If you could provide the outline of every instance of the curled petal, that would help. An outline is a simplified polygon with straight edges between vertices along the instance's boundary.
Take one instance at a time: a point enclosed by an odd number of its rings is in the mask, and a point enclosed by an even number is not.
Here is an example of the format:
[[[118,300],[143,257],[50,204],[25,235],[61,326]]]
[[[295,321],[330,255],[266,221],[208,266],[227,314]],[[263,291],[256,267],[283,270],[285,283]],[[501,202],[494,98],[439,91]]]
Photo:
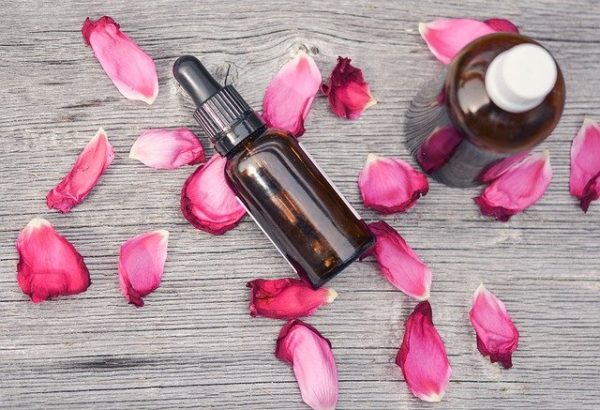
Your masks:
[[[251,281],[246,284],[251,290],[251,298],[249,308],[251,316],[259,316],[277,319],[291,320],[299,317],[312,315],[317,309],[323,305],[331,303],[337,296],[337,292],[331,289],[322,288],[315,290],[308,284],[298,279],[285,278],[272,280],[256,279]]]
[[[390,226],[385,222],[380,221],[369,224],[369,228],[376,238],[375,246],[370,250],[368,254],[372,254],[376,259],[381,271],[389,282],[394,286],[409,296],[419,300],[424,300],[429,299],[432,276],[431,270],[428,267],[408,245],[402,237]]]
[[[114,151],[108,140],[104,130],[100,128],[97,133],[81,152],[69,173],[63,179],[60,183],[47,194],[46,202],[49,209],[55,209],[63,213],[67,213],[75,206],[82,202],[88,195],[98,182],[101,176],[112,162],[114,158]]]
[[[195,134],[187,128],[178,128],[176,129],[150,129],[143,131],[134,143],[130,151],[129,157],[137,160],[150,167],[158,169],[174,169],[186,165],[190,165],[202,163],[205,159],[203,147]]]
[[[507,311],[503,302],[490,292],[481,284],[474,295],[473,304],[469,314],[469,318],[476,332],[477,340],[477,346],[482,355],[489,356],[492,363],[499,362],[506,368],[512,367],[512,353],[517,349],[518,345],[519,333]]]
[[[284,325],[279,334],[275,354],[278,359],[292,365],[299,387],[304,402],[314,410],[331,410],[335,408],[338,398],[338,378],[335,360],[329,340],[324,337],[313,327],[299,320],[294,320]]]
[[[519,33],[519,30],[516,25],[507,19],[501,18],[490,18],[483,22],[489,26],[497,32],[506,32]]]
[[[319,89],[322,79],[320,72],[313,59],[301,50],[294,59],[284,65],[271,81],[265,93],[263,104],[263,111],[262,115],[266,123],[272,127],[284,130],[297,137],[301,136],[304,132],[304,121],[307,117],[316,94]]]
[[[597,199],[595,190],[597,176],[600,172],[600,123],[594,121],[586,118],[583,125],[573,140],[571,148],[570,192],[574,196],[580,200],[582,209],[586,211],[591,201]]]
[[[404,337],[399,351],[396,358],[396,364],[401,368],[408,387],[415,396],[424,401],[433,402],[441,401],[448,386],[452,371],[446,352],[444,344],[432,321],[432,311],[429,302],[425,301],[417,305],[406,321]]]
[[[139,235],[127,241],[121,245],[120,252],[118,273],[121,290],[125,298],[132,304],[138,307],[142,307],[145,302],[141,299],[159,287],[164,270],[164,266],[166,261],[169,232],[164,230],[158,230]]]
[[[479,177],[479,180],[484,183],[490,183],[502,175],[507,171],[514,166],[519,164],[528,154],[527,152],[523,152],[500,160],[494,163],[483,171]]]
[[[224,170],[227,159],[215,153],[208,162],[197,169],[186,181],[182,189],[181,198],[181,208],[183,216],[195,227],[204,231],[215,234],[222,234],[236,226],[245,214],[245,211],[233,192],[229,187],[225,179]]]
[[[95,22],[87,17],[82,27],[82,34],[86,44],[90,45],[97,59],[108,76],[124,97],[133,100],[142,100],[149,104],[153,103],[158,93],[158,79],[154,61],[134,41],[121,31],[118,23],[108,16],[103,16]]]
[[[584,212],[587,212],[591,203],[592,202],[600,198],[600,173],[590,180],[590,181],[586,186],[584,193],[581,199],[581,207]]]
[[[34,303],[38,303],[47,299],[63,295],[74,295],[85,291],[91,283],[89,273],[82,257],[70,242],[58,233],[46,219],[34,218],[20,233],[16,242],[16,246],[19,257],[17,268],[17,281],[23,293],[27,294]]]
[[[474,198],[483,215],[491,216],[501,221],[508,221],[512,216],[522,212],[537,202],[543,195],[551,182],[552,174],[548,152],[536,155],[531,155],[516,165],[514,165],[487,187],[479,197]]]
[[[351,65],[351,59],[340,56],[331,74],[328,85],[323,84],[321,89],[328,97],[331,109],[337,116],[351,120],[358,119],[363,112],[368,108],[377,103],[371,94],[369,87],[364,78],[361,70]]]
[[[359,176],[358,183],[362,198],[365,206],[386,214],[397,212],[403,212],[411,208],[420,197],[426,195],[429,187],[426,176],[412,167],[406,162],[400,159],[391,157],[387,158],[377,156],[373,154],[369,154],[364,168]]]
[[[447,163],[462,140],[461,134],[452,126],[443,127],[435,129],[427,138],[423,144],[419,146],[416,155],[416,160],[426,173],[431,173],[439,169]]]

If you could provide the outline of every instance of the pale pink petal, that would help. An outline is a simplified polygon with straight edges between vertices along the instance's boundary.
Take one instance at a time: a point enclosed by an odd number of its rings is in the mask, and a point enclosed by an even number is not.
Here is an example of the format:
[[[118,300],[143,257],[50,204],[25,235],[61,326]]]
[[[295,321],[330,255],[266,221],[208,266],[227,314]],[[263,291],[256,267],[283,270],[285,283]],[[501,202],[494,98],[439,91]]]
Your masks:
[[[447,389],[452,372],[443,341],[433,324],[431,307],[428,301],[424,301],[417,305],[406,321],[404,337],[399,351],[396,358],[396,364],[401,368],[408,387],[415,396],[422,400],[430,402],[440,402]]]
[[[331,289],[322,288],[315,290],[308,284],[302,280],[289,278],[273,279],[274,280],[256,279],[247,283],[247,287],[251,288],[251,297],[249,309],[251,315],[279,319],[289,320],[304,316],[310,316],[321,306],[332,302],[337,296],[337,292]]]
[[[431,173],[439,169],[446,164],[453,154],[463,138],[459,132],[452,125],[440,128],[436,128],[427,138],[424,143],[420,145],[416,153],[416,160],[426,173]]]
[[[98,182],[101,176],[112,162],[115,154],[113,149],[108,140],[104,130],[100,128],[97,133],[81,152],[69,173],[63,179],[60,183],[47,194],[46,202],[49,209],[55,209],[65,214],[85,199]]]
[[[137,160],[150,167],[158,169],[174,169],[186,165],[190,165],[202,163],[205,159],[203,147],[195,134],[187,128],[167,129],[159,129],[150,129],[143,131],[134,143],[130,151],[129,157]]]
[[[426,195],[429,187],[426,176],[401,159],[392,157],[379,157],[374,154],[369,154],[364,168],[359,176],[358,183],[362,198],[365,206],[385,214],[397,212],[403,212],[411,208],[420,197]]]
[[[492,18],[484,21],[485,25],[486,24],[496,31],[499,32],[519,33],[518,27],[508,19],[500,18]]]
[[[284,65],[271,81],[265,93],[263,104],[263,111],[262,115],[266,123],[271,127],[284,130],[297,137],[301,136],[304,132],[304,121],[308,115],[313,101],[319,89],[322,79],[320,72],[313,59],[301,50],[294,59]]]
[[[227,160],[215,153],[206,164],[202,165],[186,180],[181,193],[181,208],[183,215],[191,224],[197,228],[213,234],[222,234],[236,226],[245,214],[245,210],[227,184],[225,179],[224,170]]]
[[[91,283],[89,272],[82,257],[70,242],[58,233],[46,219],[34,218],[20,233],[16,242],[16,246],[19,256],[17,267],[17,281],[22,291],[30,297],[33,302],[38,303],[47,299],[63,295],[74,295],[85,291]]]
[[[469,313],[469,318],[476,332],[477,340],[477,346],[482,355],[489,356],[492,363],[499,362],[506,368],[512,367],[512,353],[517,349],[518,345],[519,333],[505,307],[502,301],[490,292],[481,284],[474,295],[472,308]]]
[[[118,23],[109,16],[104,16],[93,22],[88,16],[82,27],[82,34],[86,43],[90,45],[97,59],[108,76],[121,93],[126,98],[134,100],[142,100],[151,105],[155,100],[158,93],[158,77],[153,59],[138,46],[134,41],[121,31]]]
[[[340,56],[336,65],[331,74],[329,81],[327,85],[323,84],[321,87],[322,92],[327,96],[332,110],[337,116],[351,120],[358,119],[363,112],[368,108],[377,103],[370,92],[369,86],[365,81],[361,70],[351,65],[351,59]]]
[[[507,171],[514,166],[519,164],[522,160],[528,156],[528,152],[524,152],[522,153],[516,154],[498,161],[494,163],[483,171],[479,177],[479,180],[484,183],[490,183],[499,177]]]
[[[543,195],[550,184],[552,177],[552,171],[548,151],[541,154],[531,155],[516,165],[514,165],[489,185],[479,197],[474,198],[483,215],[491,216],[501,221],[508,221],[512,216],[522,212],[537,202]]]
[[[594,121],[590,119],[585,119],[581,128],[573,140],[571,148],[570,192],[574,196],[580,200],[582,208],[585,212],[591,201],[595,199],[594,189],[597,176],[600,172],[600,123]]]
[[[372,254],[376,259],[382,273],[391,284],[409,296],[419,300],[429,299],[432,276],[431,270],[428,267],[410,247],[400,235],[390,226],[385,222],[379,221],[369,224],[370,230],[376,238],[375,245],[364,257]]]
[[[122,293],[128,301],[138,307],[142,307],[144,304],[143,298],[159,287],[162,277],[167,256],[167,251],[169,232],[165,230],[158,230],[139,235],[127,241],[121,245],[120,252],[118,273]]]
[[[299,320],[294,320],[284,325],[279,334],[275,354],[277,358],[292,365],[303,400],[307,405],[316,410],[335,410],[338,398],[338,378],[336,365],[330,342],[313,327]]]

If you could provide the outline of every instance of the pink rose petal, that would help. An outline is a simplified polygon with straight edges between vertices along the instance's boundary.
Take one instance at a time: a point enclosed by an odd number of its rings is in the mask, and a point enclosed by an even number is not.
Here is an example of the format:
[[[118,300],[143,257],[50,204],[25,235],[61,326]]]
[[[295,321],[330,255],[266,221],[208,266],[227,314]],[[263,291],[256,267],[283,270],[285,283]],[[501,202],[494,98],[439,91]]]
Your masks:
[[[430,402],[439,402],[443,397],[448,386],[452,371],[446,352],[444,344],[432,321],[432,311],[429,302],[425,301],[417,305],[406,321],[404,337],[399,351],[396,358],[396,364],[401,368],[408,387],[415,396],[422,400]]]
[[[336,365],[330,342],[325,338],[313,327],[299,320],[294,320],[284,325],[279,334],[275,354],[278,359],[291,364],[304,402],[314,410],[335,410],[338,398],[338,378]]]
[[[284,130],[297,137],[301,136],[304,132],[304,121],[308,115],[313,101],[321,84],[322,78],[320,72],[313,59],[301,50],[294,59],[284,65],[271,81],[265,93],[263,104],[263,111],[262,115],[266,123],[271,127]]]
[[[183,215],[191,224],[197,228],[213,234],[222,234],[236,226],[245,214],[245,210],[239,202],[225,180],[224,170],[227,159],[215,153],[208,162],[200,167],[186,180],[181,193],[181,208]]]
[[[69,173],[63,179],[60,183],[47,194],[46,202],[49,209],[55,209],[63,213],[67,213],[75,206],[82,202],[88,195],[98,182],[101,176],[112,162],[114,158],[114,151],[108,140],[104,130],[100,128],[97,133],[81,152]]]
[[[46,219],[35,218],[21,231],[17,239],[16,246],[19,256],[17,267],[17,281],[23,293],[28,295],[35,304],[47,299],[63,295],[73,295],[86,291],[91,283],[89,272],[82,257],[70,242],[58,233]]]
[[[489,356],[492,363],[499,362],[506,368],[512,367],[512,353],[517,349],[518,345],[519,333],[507,311],[503,302],[490,292],[481,284],[474,295],[473,304],[469,314],[469,318],[476,332],[477,338],[477,346],[482,355]]]
[[[468,44],[479,37],[496,32],[518,32],[516,26],[507,20],[501,19],[490,19],[485,22],[471,19],[462,19],[440,18],[428,23],[419,23],[419,32],[436,58],[443,63],[447,64]]]
[[[121,245],[119,261],[119,280],[122,292],[125,298],[132,304],[138,307],[144,306],[143,298],[159,287],[164,270],[164,266],[166,261],[169,232],[164,230],[158,230],[139,235],[127,241]]]
[[[151,105],[155,100],[158,93],[158,79],[154,61],[130,38],[120,30],[120,26],[110,16],[104,16],[93,22],[88,16],[82,27],[82,34],[86,43],[90,45],[97,59],[108,76],[124,97],[133,100],[142,100]]]
[[[420,197],[426,195],[429,187],[426,176],[412,167],[406,162],[398,158],[390,157],[379,157],[374,154],[369,154],[364,168],[359,175],[358,183],[362,198],[365,206],[385,214],[397,212],[403,212],[411,208]]]
[[[378,103],[372,96],[368,85],[364,79],[363,74],[361,70],[351,65],[351,59],[340,56],[336,65],[331,74],[328,85],[323,84],[321,87],[322,92],[327,95],[331,109],[337,116],[352,120],[358,119],[363,112],[368,108]]]
[[[487,187],[479,197],[474,198],[483,215],[494,217],[498,220],[506,222],[513,216],[522,212],[537,202],[544,194],[551,182],[552,174],[548,151],[541,154],[531,155],[516,165],[514,165]]]
[[[186,165],[190,165],[202,163],[205,159],[203,147],[195,134],[187,128],[178,128],[176,129],[150,129],[143,131],[134,143],[130,151],[129,157],[137,160],[150,167],[158,169],[174,169]]]
[[[249,308],[251,316],[260,316],[269,318],[289,320],[304,316],[310,316],[321,306],[332,302],[337,296],[337,292],[331,289],[322,288],[315,290],[308,284],[302,280],[289,278],[268,280],[262,279],[256,279],[247,283],[247,287],[251,288],[251,298]]]
[[[484,183],[490,183],[502,175],[514,166],[519,164],[522,160],[528,156],[528,152],[524,152],[522,153],[516,154],[498,161],[494,163],[490,166],[485,169],[479,177],[479,180]]]
[[[372,254],[376,259],[382,273],[391,284],[409,296],[419,300],[429,299],[432,276],[431,270],[428,267],[408,245],[402,237],[390,226],[385,222],[379,221],[369,224],[369,228],[376,238],[375,245],[364,257]]]
[[[570,192],[574,196],[580,200],[582,209],[587,212],[590,202],[598,198],[598,193],[596,181],[600,172],[600,123],[594,121],[590,119],[585,119],[581,128],[573,140],[571,148]]]
[[[439,169],[447,163],[462,140],[461,134],[452,126],[448,126],[440,128],[436,128],[432,133],[418,149],[416,156],[416,160],[426,173],[431,173]]]

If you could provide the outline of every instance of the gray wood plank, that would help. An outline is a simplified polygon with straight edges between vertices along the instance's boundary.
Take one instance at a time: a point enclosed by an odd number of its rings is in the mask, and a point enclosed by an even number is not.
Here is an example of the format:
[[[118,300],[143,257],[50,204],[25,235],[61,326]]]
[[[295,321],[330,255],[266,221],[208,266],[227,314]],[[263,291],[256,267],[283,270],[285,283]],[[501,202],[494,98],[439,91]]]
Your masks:
[[[409,158],[402,142],[403,115],[414,92],[438,68],[417,33],[417,23],[439,16],[510,17],[528,34],[541,40],[556,54],[567,80],[568,100],[564,116],[553,136],[540,147],[550,149],[555,177],[549,191],[535,207],[505,225],[480,217],[471,199],[479,190],[455,190],[432,182],[430,192],[410,213],[383,217],[400,231],[434,271],[432,298],[434,319],[446,344],[454,372],[446,398],[436,408],[516,408],[575,409],[600,407],[600,301],[600,205],[583,216],[568,192],[569,146],[585,115],[599,120],[600,9],[594,0],[506,1],[492,5],[479,1],[281,1],[123,2],[77,1],[3,1],[0,16],[0,229],[0,406],[7,408],[219,408],[304,409],[291,370],[273,357],[274,341],[282,322],[248,317],[246,281],[255,277],[276,277],[289,274],[287,266],[248,217],[236,229],[219,238],[195,230],[181,218],[178,207],[179,189],[192,168],[165,172],[153,171],[126,157],[138,132],[149,127],[186,125],[198,130],[191,117],[191,105],[172,80],[169,67],[179,54],[198,54],[212,70],[222,72],[231,63],[233,80],[242,94],[257,108],[268,80],[299,46],[311,51],[325,76],[339,55],[349,56],[363,69],[379,102],[357,122],[343,122],[329,113],[325,99],[318,99],[307,122],[302,142],[367,220],[382,218],[362,207],[355,181],[369,151]],[[380,278],[374,262],[357,263],[331,284],[341,296],[310,319],[333,343],[340,373],[340,408],[427,408],[409,393],[393,360],[402,336],[404,319],[415,304]],[[32,216],[46,216],[85,256],[94,283],[85,294],[37,305],[29,303],[16,284],[14,240]],[[153,107],[125,100],[109,82],[78,32],[85,17],[111,14],[156,59],[161,91]],[[119,244],[136,233],[163,227],[171,232],[167,269],[161,288],[150,296],[144,309],[133,309],[119,294],[116,270]],[[471,295],[482,280],[505,301],[523,336],[511,370],[501,370],[480,357],[467,316]],[[77,153],[101,125],[119,155],[89,198],[66,217],[45,210],[45,193],[65,174]]]

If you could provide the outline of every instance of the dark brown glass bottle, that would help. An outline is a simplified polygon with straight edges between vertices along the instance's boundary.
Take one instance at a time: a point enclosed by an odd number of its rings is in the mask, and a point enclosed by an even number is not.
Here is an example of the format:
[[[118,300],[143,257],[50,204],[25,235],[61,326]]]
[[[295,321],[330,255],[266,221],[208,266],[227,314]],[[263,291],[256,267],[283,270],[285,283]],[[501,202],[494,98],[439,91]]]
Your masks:
[[[478,185],[486,170],[499,161],[527,152],[550,135],[561,117],[565,99],[565,85],[561,71],[550,53],[535,41],[522,35],[507,33],[496,33],[479,38],[468,45],[454,58],[439,81],[430,83],[423,87],[412,102],[408,112],[405,126],[407,146],[423,169],[438,180],[448,185],[462,187]]]
[[[250,215],[300,276],[304,278],[317,289],[372,247],[374,240],[366,224],[347,202],[302,148],[295,138],[282,131],[267,128],[263,121],[245,102],[231,86],[221,87],[195,57],[183,56],[174,64],[174,75],[195,101],[198,107],[194,115],[221,155],[227,157],[225,172],[226,180]]]

